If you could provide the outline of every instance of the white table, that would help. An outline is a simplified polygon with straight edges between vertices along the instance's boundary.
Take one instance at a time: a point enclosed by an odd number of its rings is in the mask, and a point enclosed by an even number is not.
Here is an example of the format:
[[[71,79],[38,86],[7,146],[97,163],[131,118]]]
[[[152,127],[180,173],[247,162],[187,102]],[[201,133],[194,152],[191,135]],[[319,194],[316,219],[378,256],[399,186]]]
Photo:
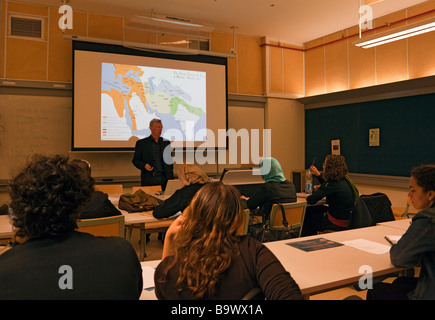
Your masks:
[[[0,237],[5,238],[10,237],[12,238],[13,237],[15,233],[13,230],[12,225],[10,219],[8,215],[0,215]]]
[[[370,267],[374,278],[375,277],[389,274],[403,270],[393,266],[390,261],[389,251],[381,254],[370,253],[357,248],[346,245],[337,247],[308,252],[287,245],[287,243],[301,241],[318,238],[323,238],[337,242],[361,239],[375,242],[376,244],[390,246],[383,236],[388,235],[402,235],[405,230],[383,226],[372,226],[374,227],[363,228],[294,239],[265,243],[265,244],[277,257],[299,285],[303,295],[307,298],[309,295],[326,291],[357,283],[368,270],[366,266]]]
[[[377,225],[384,226],[401,229],[406,231],[409,227],[411,223],[412,220],[410,219],[401,219],[392,221],[377,223]]]
[[[286,245],[290,242],[295,242],[318,238],[324,238],[338,242],[360,239],[369,240],[388,247],[388,251],[390,246],[384,238],[385,235],[400,235],[404,233],[402,229],[383,226],[370,227],[294,239],[264,243],[277,257],[299,285],[303,295],[307,298],[311,295],[357,283],[367,271],[366,265],[371,268],[373,277],[394,273],[404,270],[395,267],[390,263],[389,252],[379,254],[370,253],[348,245],[308,252]],[[161,260],[141,262],[144,271],[144,283],[149,283],[154,274],[150,268],[144,269],[148,267],[155,268]],[[143,291],[140,299],[156,299],[153,288]]]
[[[155,294],[154,285],[154,271],[157,266],[160,262],[162,260],[154,260],[150,261],[145,261],[141,262],[143,278],[144,287],[142,293],[140,297],[140,300],[155,300],[157,299]]]

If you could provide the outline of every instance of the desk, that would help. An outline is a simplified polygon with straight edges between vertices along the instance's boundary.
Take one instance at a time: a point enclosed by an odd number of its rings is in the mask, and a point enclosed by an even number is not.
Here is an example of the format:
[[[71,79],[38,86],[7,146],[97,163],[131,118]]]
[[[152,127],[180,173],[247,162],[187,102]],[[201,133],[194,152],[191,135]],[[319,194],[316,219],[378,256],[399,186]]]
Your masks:
[[[155,294],[154,285],[154,270],[160,262],[162,260],[153,260],[151,261],[142,261],[141,263],[143,279],[144,287],[141,295],[139,299],[142,300],[155,300],[157,299]]]
[[[333,241],[340,242],[361,239],[372,241],[380,244],[389,246],[387,241],[384,238],[385,235],[402,235],[405,230],[383,226],[374,226],[370,227],[350,230],[294,239],[265,243],[265,244],[275,255],[299,285],[303,295],[306,297],[313,294],[335,289],[357,283],[364,273],[360,272],[360,267],[365,266],[370,266],[374,277],[389,274],[403,270],[392,265],[390,261],[389,252],[381,254],[374,254],[347,245],[309,252],[304,251],[287,245],[287,243],[301,241],[318,238],[325,238]]]
[[[359,269],[363,266],[371,266],[374,277],[402,271],[403,269],[394,267],[390,262],[389,253],[377,254],[369,253],[359,249],[345,245],[338,247],[309,252],[306,252],[288,245],[285,243],[301,241],[318,238],[324,238],[338,242],[360,239],[368,240],[390,247],[384,238],[386,234],[402,235],[404,231],[398,228],[383,226],[375,226],[366,228],[357,229],[301,238],[264,243],[277,257],[298,284],[303,294],[306,298],[313,294],[335,289],[357,283],[364,274]],[[145,267],[155,268],[161,260],[141,262],[144,272],[144,283],[149,283],[153,274],[151,269],[145,270]],[[154,289],[150,288],[142,293],[140,299],[150,300],[156,299]]]
[[[133,228],[136,224],[140,231],[140,249],[139,258],[142,262],[146,256],[146,244],[145,235],[148,231],[148,233],[161,232],[165,232],[180,213],[168,218],[159,219],[153,218],[152,211],[129,213],[124,210],[118,208],[118,204],[120,195],[109,195],[109,199],[118,209],[122,213],[125,218],[125,222],[126,228]],[[125,237],[129,240],[130,240],[130,237]]]
[[[392,221],[377,223],[377,225],[390,227],[393,228],[397,228],[406,231],[409,227],[412,220],[410,219],[401,219]]]
[[[12,237],[16,234],[15,233],[13,230],[12,225],[10,221],[10,219],[8,215],[0,215],[0,238],[14,238]]]

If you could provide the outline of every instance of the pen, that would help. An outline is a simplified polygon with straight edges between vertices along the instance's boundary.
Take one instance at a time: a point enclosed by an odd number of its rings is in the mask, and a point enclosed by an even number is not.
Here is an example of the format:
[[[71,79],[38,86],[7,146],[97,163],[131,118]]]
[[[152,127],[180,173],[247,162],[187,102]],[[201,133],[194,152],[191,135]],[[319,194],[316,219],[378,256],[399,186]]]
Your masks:
[[[393,243],[389,238],[385,236],[384,238],[392,245],[393,245]]]
[[[314,165],[316,160],[316,156],[314,156],[312,163],[312,167]]]

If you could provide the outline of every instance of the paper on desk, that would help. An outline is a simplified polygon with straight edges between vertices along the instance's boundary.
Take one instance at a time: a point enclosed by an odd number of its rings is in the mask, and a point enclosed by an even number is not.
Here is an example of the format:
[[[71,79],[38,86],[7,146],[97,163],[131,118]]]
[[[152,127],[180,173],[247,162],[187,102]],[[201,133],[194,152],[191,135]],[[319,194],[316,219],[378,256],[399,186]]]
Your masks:
[[[375,242],[363,239],[354,239],[356,240],[352,240],[341,242],[345,245],[359,249],[370,253],[377,254],[383,254],[389,252],[391,246],[382,244]]]
[[[396,243],[399,241],[402,236],[400,235],[386,235],[386,239],[387,237],[391,242],[395,244]]]
[[[149,266],[142,266],[142,270],[143,286],[143,290],[154,288],[155,284],[154,283],[154,275],[155,269]]]

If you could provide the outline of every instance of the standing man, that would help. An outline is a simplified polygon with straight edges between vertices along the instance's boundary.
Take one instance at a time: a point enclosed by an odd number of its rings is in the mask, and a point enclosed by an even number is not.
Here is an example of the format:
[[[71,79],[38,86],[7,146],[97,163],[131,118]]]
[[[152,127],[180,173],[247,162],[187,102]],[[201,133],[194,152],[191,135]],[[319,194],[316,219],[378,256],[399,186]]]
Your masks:
[[[160,119],[154,119],[150,121],[149,126],[152,134],[148,137],[137,141],[136,143],[134,156],[132,160],[133,164],[141,171],[141,185],[146,186],[161,185],[163,191],[164,191],[168,180],[174,178],[173,171],[173,163],[166,163],[163,156],[165,148],[170,146],[170,141],[162,138],[161,135],[163,127],[162,123]]]

